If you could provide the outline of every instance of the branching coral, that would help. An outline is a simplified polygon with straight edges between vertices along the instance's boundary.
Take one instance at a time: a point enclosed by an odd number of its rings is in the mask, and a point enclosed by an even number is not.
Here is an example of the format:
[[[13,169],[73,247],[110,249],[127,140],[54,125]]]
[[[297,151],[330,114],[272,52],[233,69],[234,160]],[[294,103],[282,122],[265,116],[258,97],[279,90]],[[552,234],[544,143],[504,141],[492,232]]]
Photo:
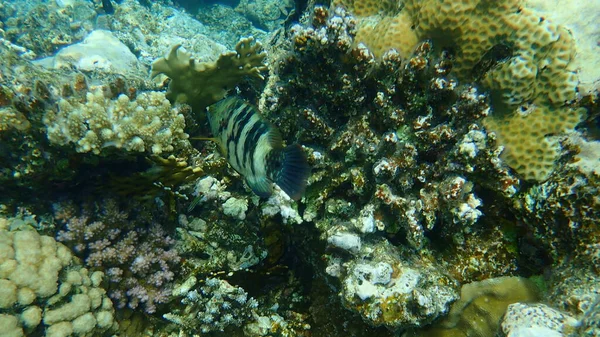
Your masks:
[[[134,309],[143,304],[145,312],[152,313],[156,311],[156,306],[167,301],[170,295],[171,287],[170,283],[174,276],[173,270],[177,267],[180,258],[177,252],[173,247],[175,240],[168,236],[159,224],[153,224],[149,227],[143,226],[128,218],[128,214],[120,211],[114,202],[110,201],[105,204],[103,214],[95,218],[92,214],[75,215],[76,211],[69,205],[57,205],[56,218],[64,223],[64,229],[58,232],[57,239],[72,247],[77,255],[83,258],[88,268],[104,270],[110,283],[109,294],[119,308],[126,306]]]
[[[113,147],[129,151],[148,152],[155,154],[173,151],[178,142],[187,139],[188,135],[184,131],[185,123],[183,115],[168,102],[163,93],[157,92],[140,93],[135,100],[130,100],[126,95],[121,95],[114,101],[106,98],[101,91],[87,93],[85,104],[74,100],[61,99],[58,103],[58,112],[48,111],[44,117],[44,123],[47,128],[48,139],[54,144],[63,145],[74,143],[78,152],[92,152],[98,155],[107,148]]]
[[[167,96],[172,102],[184,102],[190,105],[197,114],[203,114],[205,107],[216,102],[224,97],[230,89],[247,76],[263,79],[260,73],[267,69],[263,62],[267,54],[262,51],[262,46],[252,38],[244,38],[236,46],[236,51],[222,54],[216,62],[197,62],[187,53],[181,50],[179,45],[174,46],[167,57],[160,58],[152,64],[152,78],[163,73],[171,79]]]
[[[394,329],[425,325],[442,315],[456,295],[456,281],[465,282],[515,270],[515,253],[500,248],[504,242],[499,227],[493,220],[498,207],[504,209],[519,188],[519,181],[498,158],[500,151],[493,136],[487,133],[480,121],[490,113],[488,97],[472,85],[462,84],[451,78],[452,61],[446,53],[439,53],[427,42],[419,44],[414,55],[405,61],[397,52],[387,52],[378,63],[375,56],[354,40],[355,19],[339,8],[332,11],[317,6],[304,23],[291,27],[291,43],[271,63],[276,66],[261,99],[262,112],[289,137],[305,144],[313,171],[304,199],[306,207],[301,213],[303,221],[312,221],[328,248],[321,257],[328,262],[325,273],[333,278],[344,307],[359,314],[368,323]],[[448,275],[447,268],[435,261],[450,260],[442,251],[459,250],[463,257]],[[410,260],[418,254],[420,263]],[[492,207],[490,200],[499,200]]]

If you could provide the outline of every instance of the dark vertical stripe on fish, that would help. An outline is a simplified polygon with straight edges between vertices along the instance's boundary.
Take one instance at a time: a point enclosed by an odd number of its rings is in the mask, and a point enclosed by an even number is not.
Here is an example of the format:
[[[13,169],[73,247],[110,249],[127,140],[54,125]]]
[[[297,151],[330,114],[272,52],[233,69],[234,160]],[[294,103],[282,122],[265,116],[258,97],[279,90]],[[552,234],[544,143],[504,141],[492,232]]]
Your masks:
[[[243,157],[247,150],[247,147],[245,141],[247,138],[252,127],[258,123],[260,123],[260,119],[258,117],[254,117],[254,114],[248,114],[248,117],[240,121],[239,127],[236,131],[233,140],[236,147],[236,161],[241,169],[244,165]],[[241,143],[242,147],[238,148]]]
[[[233,145],[233,149],[232,153],[228,153],[228,158],[231,162],[235,159],[238,169],[242,167],[242,163],[237,152],[237,145],[242,134],[246,126],[249,122],[253,115],[252,110],[247,108],[240,111],[236,116],[232,116],[229,123],[230,127],[228,128],[228,132],[226,140],[227,148]]]
[[[252,174],[256,174],[256,169],[254,165],[254,157],[257,145],[258,145],[260,137],[267,132],[269,128],[267,124],[261,121],[258,121],[249,132],[246,137],[244,144],[244,150],[245,148],[243,159],[244,163],[248,163],[249,158],[249,164]]]

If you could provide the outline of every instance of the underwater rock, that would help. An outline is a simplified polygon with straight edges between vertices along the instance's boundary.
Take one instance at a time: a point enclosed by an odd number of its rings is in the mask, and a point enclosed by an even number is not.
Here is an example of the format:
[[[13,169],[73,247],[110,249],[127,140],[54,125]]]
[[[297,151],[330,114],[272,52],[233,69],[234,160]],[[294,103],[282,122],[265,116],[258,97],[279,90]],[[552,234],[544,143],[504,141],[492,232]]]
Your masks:
[[[327,274],[339,280],[341,289],[340,296],[344,307],[360,314],[363,319],[374,325],[383,325],[391,329],[403,329],[427,325],[449,310],[450,303],[458,298],[456,283],[442,272],[441,268],[426,259],[421,260],[415,257],[410,258],[406,256],[406,252],[400,253],[386,241],[381,240],[347,248],[341,243],[337,243],[341,248],[349,250],[355,257],[350,259],[343,254],[338,255],[333,252],[327,255],[328,265],[325,270]],[[338,241],[342,240],[343,234],[338,234]]]
[[[502,332],[509,337],[528,336],[538,336],[553,337],[570,336],[575,330],[578,324],[577,320],[569,315],[561,312],[544,304],[538,303],[533,304],[519,303],[514,303],[509,305],[501,323]]]
[[[83,71],[94,71],[134,75],[141,76],[142,68],[135,55],[119,40],[109,31],[104,30],[94,30],[82,42],[68,46],[60,50],[55,56],[35,62],[51,68],[74,68]]]

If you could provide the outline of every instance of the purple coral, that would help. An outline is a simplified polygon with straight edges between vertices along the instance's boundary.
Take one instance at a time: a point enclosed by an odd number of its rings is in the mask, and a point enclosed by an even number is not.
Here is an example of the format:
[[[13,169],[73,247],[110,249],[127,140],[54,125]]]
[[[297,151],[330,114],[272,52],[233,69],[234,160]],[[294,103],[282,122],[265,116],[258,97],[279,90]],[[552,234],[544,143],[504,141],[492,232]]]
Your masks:
[[[181,260],[174,247],[175,240],[168,236],[159,224],[154,223],[149,226],[129,219],[128,214],[119,211],[116,203],[109,201],[104,204],[102,214],[90,214],[85,210],[82,215],[76,216],[74,210],[66,211],[69,206],[56,206],[56,219],[64,223],[64,229],[58,232],[57,240],[71,246],[77,255],[84,259],[86,265],[91,268],[103,270],[110,283],[108,292],[117,307],[122,308],[126,305],[135,310],[141,303],[148,314],[156,311],[156,305],[167,301],[171,293],[171,282],[174,276],[173,270]]]

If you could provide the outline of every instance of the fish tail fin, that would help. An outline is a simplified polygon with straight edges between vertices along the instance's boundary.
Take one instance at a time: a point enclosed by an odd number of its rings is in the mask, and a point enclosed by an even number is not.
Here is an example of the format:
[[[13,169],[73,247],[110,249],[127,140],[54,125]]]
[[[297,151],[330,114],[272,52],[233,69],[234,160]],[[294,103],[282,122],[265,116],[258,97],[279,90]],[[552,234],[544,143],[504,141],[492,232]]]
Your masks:
[[[269,166],[271,167],[270,174],[274,182],[294,200],[300,199],[305,191],[307,180],[310,174],[310,167],[307,162],[307,158],[300,145],[296,144],[292,144],[282,149],[274,149],[272,155],[269,157],[271,162]]]

